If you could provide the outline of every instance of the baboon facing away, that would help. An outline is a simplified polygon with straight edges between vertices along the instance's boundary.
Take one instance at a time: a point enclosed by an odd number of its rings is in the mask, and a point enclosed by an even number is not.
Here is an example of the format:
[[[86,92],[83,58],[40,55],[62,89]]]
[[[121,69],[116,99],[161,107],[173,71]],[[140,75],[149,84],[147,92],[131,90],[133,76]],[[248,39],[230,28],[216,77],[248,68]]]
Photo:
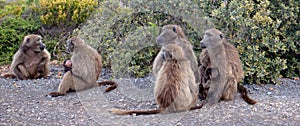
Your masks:
[[[190,65],[196,78],[196,83],[199,83],[199,73],[198,64],[193,48],[192,44],[190,43],[182,30],[180,26],[176,25],[166,25],[161,29],[161,33],[157,38],[157,44],[162,46],[162,48],[167,45],[170,44],[175,44],[179,46],[183,49],[185,57],[190,61]],[[162,66],[163,62],[162,55],[162,50],[160,50],[154,61],[152,71],[154,76],[156,77],[158,72]]]
[[[143,115],[161,113],[167,113],[185,111],[192,109],[197,109],[202,107],[200,106],[196,106],[196,102],[198,98],[198,85],[196,84],[192,69],[191,69],[189,61],[185,56],[183,50],[180,46],[173,44],[167,44],[169,45],[163,46],[162,50],[160,54],[162,58],[163,62],[161,69],[158,71],[157,78],[155,83],[154,94],[156,101],[160,108],[153,110],[130,110],[112,109],[112,113],[124,115],[129,114]]]
[[[64,75],[62,80],[59,85],[58,90],[58,92],[52,92],[48,95],[50,95],[54,97],[64,95],[69,91],[71,90],[75,91],[79,91],[96,86],[105,85],[112,85],[106,89],[106,92],[112,90],[117,87],[117,83],[110,81],[97,82],[100,73],[102,68],[102,58],[101,56],[96,50],[89,46],[85,44],[85,42],[80,38],[75,36],[67,40],[67,48],[69,52],[72,52],[71,63],[68,63],[68,59],[66,62],[67,63],[73,67],[67,71]],[[64,66],[67,65],[64,62]]]
[[[34,79],[39,78],[46,77],[49,73],[50,72],[48,64],[50,60],[50,55],[48,51],[46,50],[45,45],[42,41],[42,37],[39,35],[32,34],[24,37],[24,39],[18,50],[15,54],[13,58],[13,60],[10,66],[10,73],[5,74],[2,76],[6,77],[10,77],[15,78],[22,80],[27,79]]]
[[[227,42],[225,40],[222,32],[218,30],[213,28],[205,31],[204,38],[201,42],[201,46],[204,50],[203,49],[200,58],[201,63],[200,70],[200,81],[201,79],[200,88],[200,97],[206,99],[206,103],[210,105],[216,104],[220,99],[227,100],[232,100],[238,88],[241,93],[242,93],[242,97],[247,103],[251,104],[255,104],[257,102],[247,97],[247,90],[242,86],[237,83],[243,80],[243,76],[242,63],[241,63],[238,52],[234,46]]]

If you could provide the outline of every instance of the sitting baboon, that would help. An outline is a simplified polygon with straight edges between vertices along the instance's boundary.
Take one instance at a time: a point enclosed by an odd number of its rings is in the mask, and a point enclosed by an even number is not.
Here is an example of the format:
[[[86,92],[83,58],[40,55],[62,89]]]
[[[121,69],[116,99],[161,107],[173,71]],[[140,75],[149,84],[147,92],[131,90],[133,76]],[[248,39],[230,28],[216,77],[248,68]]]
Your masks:
[[[109,81],[97,82],[100,72],[101,74],[102,64],[102,58],[101,56],[96,50],[89,46],[85,44],[85,43],[81,38],[77,37],[73,37],[68,40],[67,41],[67,48],[69,52],[72,52],[71,62],[67,60],[65,64],[64,62],[64,66],[65,66],[67,62],[72,68],[66,71],[60,84],[58,88],[58,92],[52,92],[48,95],[50,95],[53,97],[65,95],[68,91],[79,91],[96,86],[105,85],[112,85],[106,89],[106,93],[107,92],[116,88],[118,84],[113,81]]]
[[[196,106],[196,102],[198,98],[198,85],[196,84],[194,75],[189,62],[188,58],[185,57],[183,49],[179,46],[175,44],[167,44],[169,45],[163,46],[162,50],[160,54],[162,58],[163,62],[161,69],[158,72],[157,78],[155,84],[154,93],[156,101],[160,108],[153,110],[130,110],[112,109],[112,113],[124,115],[129,114],[143,115],[161,113],[168,113],[184,111],[201,108],[203,106]]]
[[[196,78],[196,83],[199,83],[199,75],[198,64],[193,48],[192,44],[190,43],[182,30],[180,26],[176,25],[166,25],[161,29],[161,33],[157,38],[157,44],[162,46],[162,48],[167,45],[170,44],[175,44],[183,48],[184,53],[185,57],[189,60],[191,65],[190,65]],[[154,61],[152,71],[154,76],[156,77],[158,72],[162,66],[163,62],[162,55],[161,56],[162,50],[160,50]]]
[[[220,99],[227,100],[232,100],[238,88],[241,93],[242,93],[242,97],[247,103],[251,104],[255,104],[257,102],[247,97],[247,90],[243,86],[238,84],[238,82],[242,81],[243,77],[242,63],[241,63],[238,52],[234,46],[227,42],[225,40],[222,32],[213,28],[205,31],[204,38],[201,42],[201,47],[203,48],[202,52],[200,56],[201,63],[200,70],[200,90],[199,88],[201,98],[206,99],[206,103],[210,105],[216,104]]]
[[[9,73],[3,75],[4,77],[8,77],[15,78],[22,80],[27,79],[33,79],[45,77],[50,73],[48,64],[50,60],[50,55],[48,51],[46,50],[45,45],[42,41],[42,37],[39,35],[32,34],[24,37],[24,39],[18,50],[15,54],[13,58],[13,60],[10,66],[10,70]]]

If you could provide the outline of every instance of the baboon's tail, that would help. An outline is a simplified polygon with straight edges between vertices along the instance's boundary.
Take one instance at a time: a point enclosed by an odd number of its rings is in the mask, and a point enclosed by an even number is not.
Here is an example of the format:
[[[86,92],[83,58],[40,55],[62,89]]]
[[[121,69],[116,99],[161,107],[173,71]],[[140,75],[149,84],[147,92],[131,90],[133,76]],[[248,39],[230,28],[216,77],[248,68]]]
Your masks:
[[[17,77],[13,74],[11,73],[8,73],[1,75],[5,78],[15,78]]]
[[[256,101],[251,99],[251,98],[248,97],[247,93],[248,93],[245,87],[241,85],[238,84],[238,89],[241,94],[241,96],[245,101],[246,102],[249,104],[253,105],[257,102]]]
[[[163,109],[148,110],[126,110],[114,108],[110,110],[112,113],[119,115],[135,115],[133,114],[138,115],[148,115],[160,113],[162,110]]]
[[[97,82],[98,86],[107,85],[111,85],[109,87],[105,89],[105,92],[108,92],[115,89],[116,87],[117,89],[118,84],[116,82],[112,81],[103,81],[101,82]]]
[[[66,93],[56,92],[52,92],[47,95],[50,95],[52,97],[64,96],[65,94]]]

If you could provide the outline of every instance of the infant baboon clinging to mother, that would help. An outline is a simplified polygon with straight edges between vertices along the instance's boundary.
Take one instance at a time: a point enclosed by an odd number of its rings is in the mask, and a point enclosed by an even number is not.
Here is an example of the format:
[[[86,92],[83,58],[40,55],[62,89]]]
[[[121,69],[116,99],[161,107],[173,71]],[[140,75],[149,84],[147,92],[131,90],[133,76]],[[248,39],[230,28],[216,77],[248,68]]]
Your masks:
[[[200,81],[201,79],[200,88],[200,97],[207,100],[204,102],[210,105],[216,104],[220,99],[227,100],[233,100],[234,96],[238,89],[242,93],[242,97],[247,103],[251,104],[255,104],[257,102],[247,97],[247,90],[242,86],[237,83],[242,81],[243,75],[242,64],[240,60],[238,52],[234,46],[227,42],[225,40],[222,32],[218,30],[213,28],[205,31],[204,38],[201,42],[201,47],[204,48],[200,56],[201,63],[200,70]]]
[[[106,92],[112,90],[117,87],[117,83],[110,81],[97,82],[100,73],[102,68],[102,58],[101,56],[96,50],[89,46],[85,44],[85,43],[81,38],[77,37],[71,37],[67,42],[67,46],[68,50],[73,53],[72,54],[71,61],[67,60],[64,64],[64,66],[68,69],[63,77],[62,81],[60,83],[58,88],[58,92],[52,92],[48,95],[50,95],[54,97],[64,95],[70,90],[79,91],[96,86],[105,85],[112,85],[106,89]],[[72,67],[71,69],[68,67]]]
[[[196,83],[200,83],[199,82],[198,76],[199,78],[198,62],[197,62],[195,54],[193,50],[193,46],[188,40],[181,28],[180,26],[176,25],[166,25],[161,29],[161,33],[157,38],[157,44],[162,46],[162,48],[165,46],[169,44],[175,44],[181,47],[183,50],[185,57],[190,61],[190,65],[196,78]],[[161,49],[154,61],[152,71],[154,76],[156,77],[158,72],[162,66],[164,60],[162,58],[162,49]]]
[[[5,74],[2,76],[6,77],[10,77],[15,78],[22,80],[27,79],[34,79],[39,78],[46,77],[49,73],[50,72],[48,64],[50,60],[50,55],[48,51],[46,50],[45,45],[42,41],[42,37],[39,35],[32,34],[24,37],[24,39],[20,47],[13,57],[13,60],[10,66],[10,73]]]
[[[196,102],[198,98],[198,86],[195,81],[195,78],[188,59],[185,56],[183,50],[180,46],[173,44],[169,44],[163,47],[160,54],[162,58],[163,63],[160,69],[157,74],[157,78],[155,84],[154,93],[156,101],[160,108],[153,110],[130,110],[112,109],[112,112],[116,114],[125,115],[130,114],[143,115],[161,113],[168,113],[184,111],[201,108],[203,106],[196,106]]]

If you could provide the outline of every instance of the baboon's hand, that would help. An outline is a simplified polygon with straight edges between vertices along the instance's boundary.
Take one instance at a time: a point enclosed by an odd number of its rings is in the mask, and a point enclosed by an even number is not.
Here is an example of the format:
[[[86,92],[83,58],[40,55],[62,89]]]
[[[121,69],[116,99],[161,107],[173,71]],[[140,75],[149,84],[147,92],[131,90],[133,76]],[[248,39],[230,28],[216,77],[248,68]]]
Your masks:
[[[24,76],[24,77],[28,78],[29,76],[29,74],[25,67],[22,65],[18,65],[18,68],[20,71]]]

